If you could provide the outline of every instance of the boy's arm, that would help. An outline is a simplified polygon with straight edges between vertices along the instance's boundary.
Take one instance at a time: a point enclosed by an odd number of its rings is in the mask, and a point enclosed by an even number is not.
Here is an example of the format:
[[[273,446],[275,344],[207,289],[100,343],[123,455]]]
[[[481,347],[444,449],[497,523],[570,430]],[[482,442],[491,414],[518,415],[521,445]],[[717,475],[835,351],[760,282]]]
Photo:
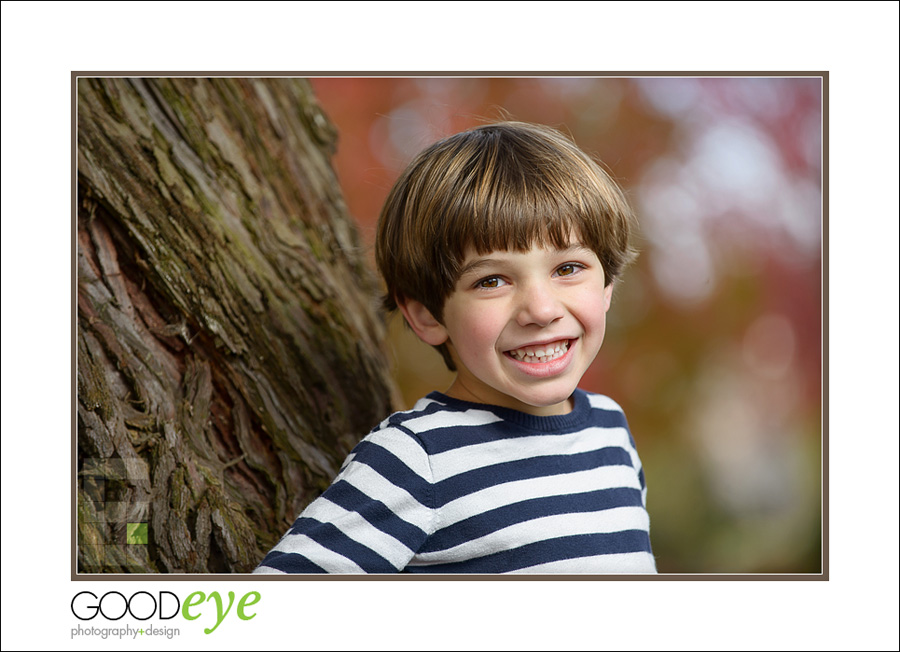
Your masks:
[[[427,455],[414,437],[397,428],[387,428],[370,434],[356,447],[332,485],[303,511],[289,531],[260,564],[254,573],[394,573],[403,569],[430,533],[433,514],[431,475]]]
[[[594,394],[589,397],[592,407],[604,410],[607,414],[607,425],[620,426],[625,430],[628,436],[628,444],[627,449],[632,461],[632,466],[637,474],[641,492],[642,503],[645,509],[647,505],[647,488],[645,476],[641,460],[637,450],[636,443],[623,409],[616,401],[605,395]]]

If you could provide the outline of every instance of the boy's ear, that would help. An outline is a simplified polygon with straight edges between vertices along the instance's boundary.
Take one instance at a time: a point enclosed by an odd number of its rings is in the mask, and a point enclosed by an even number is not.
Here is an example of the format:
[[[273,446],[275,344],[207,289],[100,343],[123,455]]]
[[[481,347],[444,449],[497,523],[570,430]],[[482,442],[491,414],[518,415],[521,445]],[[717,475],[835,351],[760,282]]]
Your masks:
[[[611,301],[615,282],[610,282],[604,289],[604,312],[608,311],[611,305]]]
[[[398,300],[398,304],[407,322],[419,338],[428,345],[437,346],[447,341],[448,335],[444,326],[437,321],[431,313],[422,303],[412,299]]]

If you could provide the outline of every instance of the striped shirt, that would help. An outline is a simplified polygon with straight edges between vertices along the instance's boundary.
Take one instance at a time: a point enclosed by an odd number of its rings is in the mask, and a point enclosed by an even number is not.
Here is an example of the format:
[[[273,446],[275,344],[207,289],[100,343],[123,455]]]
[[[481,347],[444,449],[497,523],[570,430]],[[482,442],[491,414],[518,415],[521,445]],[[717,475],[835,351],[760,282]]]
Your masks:
[[[259,573],[632,573],[656,573],[650,544],[645,482],[641,464],[622,409],[610,398],[575,390],[573,411],[565,415],[540,417],[500,407],[464,402],[434,391],[408,411],[392,414],[354,448],[332,485],[303,511],[291,528],[254,572]]]

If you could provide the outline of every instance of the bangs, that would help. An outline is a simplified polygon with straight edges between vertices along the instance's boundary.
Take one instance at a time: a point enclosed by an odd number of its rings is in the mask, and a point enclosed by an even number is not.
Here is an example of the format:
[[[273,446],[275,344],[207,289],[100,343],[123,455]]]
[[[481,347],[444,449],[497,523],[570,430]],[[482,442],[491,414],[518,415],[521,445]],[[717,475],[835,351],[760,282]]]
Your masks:
[[[470,246],[480,255],[495,251],[526,251],[535,246],[564,249],[576,242],[594,251],[602,261],[607,258],[609,218],[628,208],[617,188],[599,166],[561,137],[557,147],[536,148],[533,142],[524,147],[511,138],[497,139],[473,149],[464,171],[455,175],[456,187],[445,195],[443,205],[434,207],[440,218],[432,232],[449,263],[449,291],[458,278],[459,269]]]
[[[594,250],[600,249],[599,236],[596,232],[597,216],[578,191],[547,185],[546,178],[526,179],[515,170],[504,170],[502,174],[480,185],[477,192],[469,194],[459,207],[459,213],[441,222],[446,231],[441,236],[453,258],[463,258],[469,246],[481,255],[494,251],[526,251],[535,245],[565,249],[575,240]]]

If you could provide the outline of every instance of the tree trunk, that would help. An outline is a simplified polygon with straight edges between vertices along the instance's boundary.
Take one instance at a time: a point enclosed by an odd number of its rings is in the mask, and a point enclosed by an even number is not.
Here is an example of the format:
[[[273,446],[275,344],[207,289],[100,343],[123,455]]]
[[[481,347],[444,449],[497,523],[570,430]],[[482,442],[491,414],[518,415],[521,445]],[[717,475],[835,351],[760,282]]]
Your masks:
[[[246,572],[252,570],[306,504],[327,486],[352,446],[391,410],[392,385],[382,347],[384,326],[375,312],[377,288],[368,271],[330,163],[336,133],[315,102],[308,82],[292,79],[168,79],[81,78],[77,81],[78,253],[77,409],[78,489],[78,572]]]

